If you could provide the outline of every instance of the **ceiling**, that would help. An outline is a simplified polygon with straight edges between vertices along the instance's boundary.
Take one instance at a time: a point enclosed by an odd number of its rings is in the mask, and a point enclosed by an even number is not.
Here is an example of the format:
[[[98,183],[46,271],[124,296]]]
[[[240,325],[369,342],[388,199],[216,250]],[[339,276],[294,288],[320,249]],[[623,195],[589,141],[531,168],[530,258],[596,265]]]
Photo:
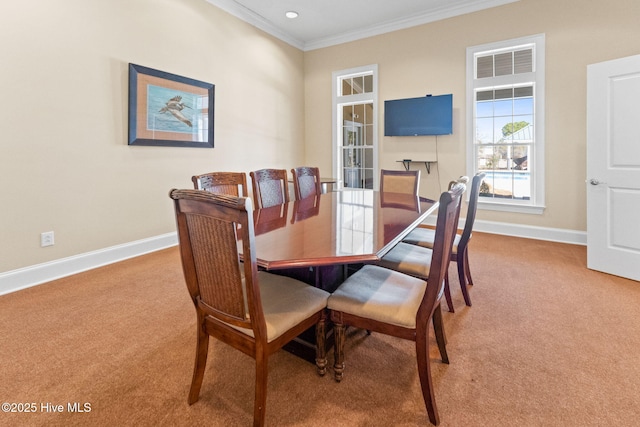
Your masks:
[[[205,0],[210,3],[299,49],[310,50],[325,47],[431,22],[514,2],[519,0]],[[300,14],[296,19],[289,19],[284,16],[286,11],[295,11]]]

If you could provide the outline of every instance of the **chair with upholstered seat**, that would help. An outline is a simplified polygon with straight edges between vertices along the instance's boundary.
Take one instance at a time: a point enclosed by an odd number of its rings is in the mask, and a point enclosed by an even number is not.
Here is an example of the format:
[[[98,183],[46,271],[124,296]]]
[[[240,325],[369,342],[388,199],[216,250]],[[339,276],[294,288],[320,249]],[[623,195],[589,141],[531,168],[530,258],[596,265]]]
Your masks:
[[[267,390],[268,357],[304,331],[316,325],[316,361],[318,373],[323,376],[326,371],[325,335],[326,308],[328,293],[294,279],[257,270],[254,229],[251,199],[211,193],[195,190],[171,190],[170,197],[174,200],[181,258],[186,284],[195,308],[197,317],[197,339],[195,364],[188,399],[189,405],[198,401],[206,365],[210,335],[255,359],[254,427],[264,425]],[[240,237],[244,262],[240,262],[238,243]]]
[[[379,264],[387,268],[395,269],[401,272],[413,275],[427,281],[431,257],[429,251],[419,250],[412,250],[411,246],[406,246],[401,242],[383,257]],[[417,195],[419,179],[419,171],[389,171],[381,170],[381,191],[383,195],[388,191],[402,192]],[[448,279],[445,283],[444,293],[449,311],[454,313],[454,309]],[[460,177],[458,180],[449,182],[449,190],[453,188],[457,183],[461,183],[465,184],[469,181],[467,177]]]
[[[420,176],[420,171],[418,170],[403,171],[382,169],[380,179],[380,192],[401,193],[414,195],[418,196]]]
[[[456,218],[461,196],[464,191],[464,184],[458,184],[452,190],[441,195],[436,230],[436,238],[433,252],[430,276],[427,281],[375,265],[366,265],[343,282],[330,297],[328,303],[330,318],[334,325],[335,346],[334,351],[334,373],[336,381],[342,381],[344,369],[345,326],[352,326],[397,337],[415,342],[417,365],[424,400],[430,422],[437,425],[439,421],[432,382],[429,355],[429,325],[433,319],[436,340],[443,362],[448,363],[445,335],[440,302],[444,289],[444,279],[448,265],[455,229]]]
[[[455,262],[457,266],[458,276],[463,295],[466,305],[471,306],[471,302],[467,287],[467,285],[473,285],[469,266],[468,245],[471,238],[474,222],[476,216],[480,185],[485,176],[485,172],[480,172],[475,175],[472,180],[469,200],[464,227],[461,234],[456,234],[451,255],[451,262]],[[404,238],[403,242],[427,248],[432,248],[436,232],[432,229],[419,227],[415,229]]]
[[[246,177],[245,173],[241,172],[213,172],[199,175],[194,175],[191,179],[194,185],[194,189],[207,191],[219,194],[225,194],[243,197],[248,197]]]
[[[386,253],[378,263],[381,266],[388,268],[426,280],[428,279],[430,272],[432,255],[431,250],[423,247],[407,243],[403,240]],[[452,300],[447,272],[445,272],[445,282],[444,295],[450,312],[455,312]],[[452,189],[458,184],[466,185],[468,181],[468,177],[462,175],[460,178],[449,183],[449,188]],[[460,212],[460,204],[458,204],[458,219]],[[429,230],[434,233],[434,229],[424,229]],[[455,225],[457,229],[458,220]],[[423,228],[419,227],[414,230]]]
[[[299,167],[291,169],[293,179],[294,189],[294,193],[296,200],[301,200],[310,196],[322,194],[322,189],[319,168],[315,167]]]
[[[253,197],[256,208],[264,208],[289,202],[290,198],[289,195],[287,173],[286,169],[262,169],[250,172],[250,176],[252,181]]]

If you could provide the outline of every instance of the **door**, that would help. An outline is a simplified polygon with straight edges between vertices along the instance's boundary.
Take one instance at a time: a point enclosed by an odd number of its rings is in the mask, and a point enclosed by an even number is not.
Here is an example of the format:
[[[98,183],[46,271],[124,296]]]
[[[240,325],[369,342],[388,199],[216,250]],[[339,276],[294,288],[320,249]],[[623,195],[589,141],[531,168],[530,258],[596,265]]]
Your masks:
[[[332,151],[333,163],[333,177],[338,179],[338,188],[344,187],[377,189],[377,156],[377,90],[377,64],[333,72],[332,77],[332,105],[333,147]]]
[[[640,55],[589,65],[587,69],[587,255],[588,268],[640,281]]]

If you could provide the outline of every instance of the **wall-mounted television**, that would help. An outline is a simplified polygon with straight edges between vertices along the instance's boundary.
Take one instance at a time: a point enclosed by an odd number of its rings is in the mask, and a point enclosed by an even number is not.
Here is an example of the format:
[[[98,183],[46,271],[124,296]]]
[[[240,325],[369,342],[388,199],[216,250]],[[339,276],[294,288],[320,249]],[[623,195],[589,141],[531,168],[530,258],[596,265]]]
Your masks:
[[[435,96],[428,95],[424,97],[392,100],[385,101],[384,132],[384,136],[409,136],[432,135],[446,135],[452,133],[452,94]]]

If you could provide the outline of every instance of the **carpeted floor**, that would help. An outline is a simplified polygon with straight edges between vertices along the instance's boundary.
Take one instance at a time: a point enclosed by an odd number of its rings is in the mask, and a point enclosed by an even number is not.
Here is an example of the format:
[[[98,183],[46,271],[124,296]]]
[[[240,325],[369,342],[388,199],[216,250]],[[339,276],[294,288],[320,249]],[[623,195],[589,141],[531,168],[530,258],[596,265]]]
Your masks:
[[[450,270],[456,313],[444,312],[451,365],[441,364],[435,345],[431,353],[437,403],[442,426],[636,426],[640,414],[640,283],[586,269],[586,247],[476,233],[470,246],[471,269],[476,285],[470,289],[473,307],[464,307],[454,266]],[[0,297],[0,395],[2,402],[15,403],[13,409],[35,409],[32,413],[0,413],[1,426],[123,426],[248,426],[252,423],[254,360],[213,339],[200,400],[191,407],[187,403],[195,347],[195,313],[184,285],[176,247]],[[429,426],[419,386],[412,343],[351,329],[347,338],[345,378],[340,385],[329,376],[317,377],[314,366],[282,350],[270,358],[266,424],[273,426]],[[69,406],[85,410],[71,413]]]

